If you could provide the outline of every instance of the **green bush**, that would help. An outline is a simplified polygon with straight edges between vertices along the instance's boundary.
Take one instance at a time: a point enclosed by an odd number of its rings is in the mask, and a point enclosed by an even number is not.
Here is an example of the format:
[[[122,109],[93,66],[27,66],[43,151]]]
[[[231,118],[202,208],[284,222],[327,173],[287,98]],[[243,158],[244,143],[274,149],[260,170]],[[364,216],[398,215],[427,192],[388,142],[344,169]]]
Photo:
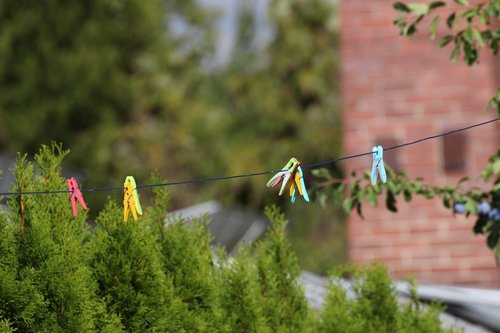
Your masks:
[[[96,294],[96,284],[91,275],[91,270],[86,260],[86,241],[90,235],[83,213],[76,217],[72,216],[68,195],[18,195],[8,202],[11,209],[1,214],[1,229],[0,246],[2,250],[0,270],[0,295],[2,299],[0,307],[0,318],[8,321],[10,326],[24,332],[89,332],[110,329],[114,326],[115,322],[105,314],[103,306]],[[16,179],[13,191],[42,191],[66,188],[66,183],[60,174],[61,162],[67,152],[63,151],[60,146],[52,145],[52,147],[43,146],[33,162],[28,162],[25,156],[18,156],[17,164],[13,171]]]
[[[257,244],[255,257],[258,274],[258,280],[261,290],[262,298],[261,302],[267,322],[273,332],[307,332],[311,330],[312,316],[299,280],[300,272],[296,257],[292,251],[290,243],[285,236],[285,230],[287,222],[276,206],[266,208],[266,214],[272,224],[267,236],[261,243]]]
[[[165,225],[169,199],[167,191],[163,188],[155,188],[154,204],[146,213],[145,218],[151,229],[158,231],[158,238],[161,254],[161,262],[164,272],[172,281],[175,294],[187,308],[184,318],[184,328],[189,332],[224,332],[223,313],[218,300],[218,289],[213,254],[210,244],[212,239],[208,231],[207,220],[203,218],[188,222],[178,218],[169,219],[168,224]],[[152,182],[162,182],[157,178],[153,178]]]
[[[392,332],[453,332],[458,330],[442,328],[439,318],[442,308],[435,304],[423,306],[417,299],[414,284],[409,284],[413,295],[412,299],[405,304],[398,300],[398,295],[385,267],[380,264],[365,268],[355,268],[339,269],[332,275],[328,293],[320,319],[318,332],[323,333]],[[347,273],[352,276],[353,285],[352,296],[347,293],[342,277]]]
[[[174,218],[165,223],[169,195],[164,188],[156,188],[153,204],[138,221],[124,222],[122,208],[111,199],[100,213],[92,230],[85,224],[86,214],[81,209],[78,217],[73,217],[68,194],[16,195],[8,200],[9,207],[0,213],[0,332],[295,332],[445,332],[438,318],[441,307],[420,305],[414,291],[411,302],[401,304],[386,270],[382,266],[353,270],[353,295],[348,295],[340,281],[339,274],[333,276],[324,308],[318,313],[310,309],[299,281],[300,269],[285,233],[287,222],[276,207],[265,210],[272,224],[265,238],[251,247],[242,247],[236,257],[229,257],[220,249],[217,258],[213,253],[206,219],[187,221]],[[43,147],[31,163],[25,156],[20,156],[13,171],[16,179],[12,191],[40,191],[65,189],[65,182],[60,173],[62,160],[67,153],[59,146]]]
[[[123,211],[114,202],[110,202],[97,218],[94,236],[89,243],[89,263],[94,277],[98,284],[98,295],[105,300],[107,311],[118,316],[126,331],[133,332],[159,331],[178,332],[184,309],[178,298],[174,297],[174,292],[172,282],[164,273],[161,263],[161,250],[153,232],[150,228],[146,228],[142,220],[135,222],[123,222]]]

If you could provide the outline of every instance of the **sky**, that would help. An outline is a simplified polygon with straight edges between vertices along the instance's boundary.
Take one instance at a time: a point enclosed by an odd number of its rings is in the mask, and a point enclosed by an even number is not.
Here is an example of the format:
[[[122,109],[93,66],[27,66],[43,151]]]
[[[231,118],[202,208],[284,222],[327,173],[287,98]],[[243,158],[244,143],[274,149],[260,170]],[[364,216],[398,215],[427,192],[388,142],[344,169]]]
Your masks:
[[[267,7],[270,0],[255,0],[251,1],[243,0],[198,0],[200,4],[208,8],[216,10],[221,14],[216,24],[216,28],[218,35],[216,53],[214,59],[215,65],[224,65],[230,58],[234,46],[237,29],[237,20],[239,8],[244,4],[252,4],[256,18],[256,38],[255,43],[256,47],[261,47],[267,44],[272,37],[272,28],[267,15]]]

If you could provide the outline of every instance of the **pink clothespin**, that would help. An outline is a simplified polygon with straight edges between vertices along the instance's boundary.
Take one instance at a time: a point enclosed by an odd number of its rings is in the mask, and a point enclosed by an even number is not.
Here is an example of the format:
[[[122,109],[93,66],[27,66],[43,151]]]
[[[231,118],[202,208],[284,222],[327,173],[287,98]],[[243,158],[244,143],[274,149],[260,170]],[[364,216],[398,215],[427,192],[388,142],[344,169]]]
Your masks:
[[[88,209],[84,200],[81,192],[78,186],[78,184],[75,178],[73,177],[67,179],[68,187],[70,191],[70,198],[72,206],[73,214],[75,217],[78,215],[77,200],[79,201],[83,208],[83,209],[87,211]]]

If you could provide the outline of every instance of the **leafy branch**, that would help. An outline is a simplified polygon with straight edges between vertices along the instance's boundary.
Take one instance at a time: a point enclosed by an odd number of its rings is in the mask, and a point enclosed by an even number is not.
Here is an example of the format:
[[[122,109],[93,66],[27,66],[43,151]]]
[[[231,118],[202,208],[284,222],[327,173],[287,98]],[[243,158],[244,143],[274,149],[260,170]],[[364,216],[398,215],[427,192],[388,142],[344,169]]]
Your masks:
[[[468,0],[454,0],[454,2],[460,6],[460,9],[452,12],[447,15],[445,22],[445,26],[449,33],[439,38],[438,43],[439,47],[444,47],[450,43],[454,44],[450,57],[452,62],[456,63],[462,52],[464,62],[470,66],[479,62],[479,49],[487,47],[494,56],[498,54],[500,39],[500,29],[497,22],[500,18],[500,0],[492,0],[471,5]],[[428,26],[431,40],[435,40],[436,38],[441,16],[436,13],[436,8],[445,7],[446,3],[442,1],[435,1],[428,4],[424,3],[418,3],[406,4],[402,2],[395,2],[393,6],[401,15],[394,22],[400,29],[401,36],[413,36],[418,30],[418,28],[424,18],[432,15],[433,17]],[[496,92],[487,102],[485,110],[492,106],[500,116],[500,88]]]
[[[329,197],[337,204],[341,204],[347,215],[354,210],[362,217],[362,208],[365,201],[376,207],[379,199],[384,198],[387,209],[397,213],[397,201],[402,199],[409,203],[415,195],[428,199],[440,198],[444,206],[456,213],[477,216],[473,231],[477,234],[487,235],[487,244],[500,258],[500,151],[490,157],[489,161],[480,177],[486,182],[493,183],[490,191],[475,187],[464,189],[467,178],[460,180],[456,186],[433,186],[424,184],[421,178],[411,180],[404,172],[394,172],[388,168],[388,179],[386,184],[370,185],[370,174],[366,171],[360,178],[353,172],[350,179],[340,182],[333,179],[327,169],[320,169],[313,171],[316,181],[312,187],[317,200],[324,205]],[[439,39],[438,46],[443,47],[451,43],[455,44],[451,53],[451,61],[456,62],[463,51],[463,61],[470,66],[479,62],[479,49],[486,47],[496,56],[500,39],[500,29],[497,24],[500,17],[500,0],[492,0],[471,4],[466,0],[454,0],[460,9],[451,11],[446,18],[445,28],[450,32]],[[444,1],[435,1],[428,3],[410,3],[397,2],[392,6],[401,14],[394,22],[400,29],[400,34],[404,36],[414,36],[425,17],[433,16],[429,24],[430,36],[432,40],[436,39],[440,21],[440,15],[436,14],[438,8],[447,6]],[[486,109],[492,105],[500,116],[500,89],[497,89],[496,94],[487,101]]]
[[[447,29],[451,32],[439,39],[439,46],[443,47],[452,42],[455,44],[451,56],[451,61],[456,62],[463,51],[464,60],[469,66],[479,61],[479,49],[487,46],[495,56],[498,52],[500,37],[500,28],[490,28],[492,22],[500,18],[500,0],[491,0],[487,2],[470,5],[468,0],[454,0],[462,8],[448,15],[445,21]],[[417,32],[417,29],[424,17],[434,14],[436,9],[447,5],[441,1],[435,1],[428,4],[423,3],[409,4],[398,2],[394,3],[394,8],[400,12],[402,15],[393,22],[400,27],[400,34],[406,36],[411,36]],[[440,20],[440,15],[435,15],[429,25],[430,35],[431,39],[435,40]]]
[[[397,203],[399,199],[409,203],[416,195],[428,199],[440,198],[444,207],[455,213],[476,216],[476,221],[473,229],[474,233],[487,235],[487,244],[498,256],[500,253],[500,151],[490,157],[488,164],[481,173],[481,178],[486,182],[490,182],[492,178],[496,178],[491,190],[483,190],[477,187],[463,188],[469,178],[462,178],[456,185],[434,186],[424,184],[423,179],[419,178],[412,180],[403,172],[395,172],[387,166],[388,183],[372,186],[370,182],[370,172],[365,172],[360,178],[354,173],[347,179],[341,181],[333,178],[328,169],[323,168],[312,171],[316,179],[312,188],[319,203],[325,204],[328,198],[342,205],[345,212],[349,214],[354,210],[363,218],[362,206],[366,202],[374,207],[378,205],[379,200],[383,199],[388,210],[397,213]]]

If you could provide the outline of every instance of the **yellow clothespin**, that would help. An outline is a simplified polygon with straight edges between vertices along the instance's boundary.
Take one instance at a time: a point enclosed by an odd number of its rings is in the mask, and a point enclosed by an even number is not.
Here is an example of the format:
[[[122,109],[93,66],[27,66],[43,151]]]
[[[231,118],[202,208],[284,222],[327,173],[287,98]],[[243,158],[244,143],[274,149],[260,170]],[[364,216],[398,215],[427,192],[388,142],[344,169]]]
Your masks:
[[[124,185],[124,202],[123,200],[124,208],[124,221],[126,222],[128,219],[129,209],[132,213],[133,217],[136,222],[138,218],[138,214],[142,216],[142,209],[140,205],[139,198],[137,192],[136,184],[135,180],[132,176],[128,176],[125,180]]]
[[[301,170],[300,163],[299,164],[296,169],[294,176],[294,181],[292,181],[290,185],[290,189],[291,203],[294,203],[296,198],[297,188],[300,195],[303,196],[304,200],[308,202],[310,201],[305,184],[303,177],[302,168]]]

